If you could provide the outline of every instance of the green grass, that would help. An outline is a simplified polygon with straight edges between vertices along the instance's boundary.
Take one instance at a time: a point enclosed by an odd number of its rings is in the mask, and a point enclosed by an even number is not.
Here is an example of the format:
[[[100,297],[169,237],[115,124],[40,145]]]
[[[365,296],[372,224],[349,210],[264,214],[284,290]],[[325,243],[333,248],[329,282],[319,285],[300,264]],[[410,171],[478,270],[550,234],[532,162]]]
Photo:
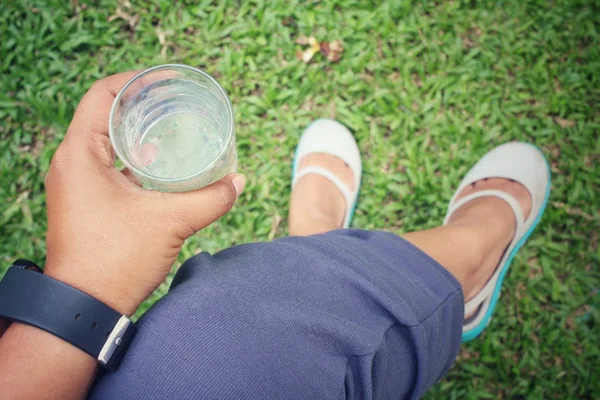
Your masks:
[[[216,77],[230,94],[235,110],[241,170],[248,176],[247,189],[233,212],[186,242],[180,261],[202,250],[212,252],[240,243],[269,240],[285,236],[292,154],[302,129],[314,118],[337,117],[353,131],[364,154],[364,180],[353,226],[368,229],[383,228],[400,233],[434,226],[441,223],[446,205],[461,177],[480,156],[495,145],[512,140],[530,141],[541,147],[552,163],[553,187],[549,207],[537,231],[516,258],[492,323],[481,338],[465,346],[450,374],[429,392],[428,398],[600,398],[600,252],[598,245],[600,218],[600,5],[591,1],[501,1],[373,2],[353,0],[321,1],[149,1],[147,6],[127,8],[128,2],[44,1],[20,1],[3,4],[0,18],[0,273],[15,257],[27,257],[44,263],[46,222],[43,180],[50,160],[65,131],[77,103],[95,79],[117,72],[174,61],[202,68]],[[331,64],[318,54],[309,65],[297,61],[295,37],[313,35],[320,40],[342,39],[345,50],[339,63]],[[138,20],[131,26],[123,18],[112,18],[118,7]],[[166,284],[151,298],[152,302],[166,292]]]

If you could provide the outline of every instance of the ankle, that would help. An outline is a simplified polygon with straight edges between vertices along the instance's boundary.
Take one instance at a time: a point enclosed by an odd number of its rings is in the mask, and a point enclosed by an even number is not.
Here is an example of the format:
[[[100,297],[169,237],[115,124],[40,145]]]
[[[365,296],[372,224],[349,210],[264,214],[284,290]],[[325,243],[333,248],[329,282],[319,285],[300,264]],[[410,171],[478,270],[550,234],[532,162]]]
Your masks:
[[[314,210],[307,215],[294,217],[290,217],[289,230],[290,236],[310,236],[308,235],[323,233],[340,228],[340,224],[335,221],[330,214],[318,212]]]
[[[328,180],[322,176],[314,175],[310,175],[303,178],[299,181],[294,189],[290,203],[289,222],[289,227],[290,235],[299,235],[304,236],[312,234],[321,233],[342,227],[345,213],[345,199],[339,190]]]
[[[504,211],[501,204],[485,201],[491,199],[475,199],[472,204],[467,204],[457,211],[447,226],[453,230],[453,236],[470,244],[467,249],[468,253],[464,255],[465,264],[461,271],[462,275],[460,280],[466,300],[472,298],[481,288],[489,278],[514,234],[515,225],[512,210],[500,199],[506,209]]]
[[[469,281],[471,277],[475,275],[479,267],[483,262],[489,250],[489,243],[485,239],[485,233],[482,229],[481,225],[476,222],[465,219],[452,222],[445,227],[451,231],[452,241],[457,243],[466,243],[469,245],[457,247],[461,249],[461,257],[463,264],[460,270],[462,277],[458,281],[465,282]]]

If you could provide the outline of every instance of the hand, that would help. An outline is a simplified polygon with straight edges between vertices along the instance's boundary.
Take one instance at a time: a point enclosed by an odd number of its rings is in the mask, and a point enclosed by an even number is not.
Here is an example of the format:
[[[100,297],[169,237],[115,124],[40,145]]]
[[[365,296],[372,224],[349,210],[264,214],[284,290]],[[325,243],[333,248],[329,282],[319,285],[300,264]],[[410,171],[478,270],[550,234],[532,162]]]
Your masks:
[[[64,139],[53,157],[46,182],[48,222],[46,274],[73,286],[97,298],[123,314],[131,315],[143,300],[157,288],[169,272],[186,238],[208,225],[229,211],[246,184],[244,175],[232,174],[205,188],[185,193],[165,193],[143,190],[128,171],[119,172],[114,166],[115,156],[108,137],[108,119],[111,106],[117,92],[137,72],[128,72],[105,78],[95,83],[80,102]]]

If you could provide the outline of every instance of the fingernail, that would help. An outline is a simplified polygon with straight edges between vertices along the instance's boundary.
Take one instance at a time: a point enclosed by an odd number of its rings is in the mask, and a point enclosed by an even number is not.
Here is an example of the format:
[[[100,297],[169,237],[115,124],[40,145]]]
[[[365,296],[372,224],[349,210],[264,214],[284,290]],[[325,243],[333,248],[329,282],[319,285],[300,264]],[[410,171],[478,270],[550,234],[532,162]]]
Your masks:
[[[243,174],[238,174],[233,178],[232,182],[236,190],[236,197],[239,197],[243,191],[245,187],[246,182],[246,178]]]

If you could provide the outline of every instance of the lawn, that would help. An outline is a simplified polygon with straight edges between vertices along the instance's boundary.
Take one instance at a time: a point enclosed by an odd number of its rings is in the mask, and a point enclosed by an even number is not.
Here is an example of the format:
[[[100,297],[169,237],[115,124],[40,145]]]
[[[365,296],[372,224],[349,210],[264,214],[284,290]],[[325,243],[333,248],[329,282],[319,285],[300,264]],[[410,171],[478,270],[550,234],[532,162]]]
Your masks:
[[[600,251],[598,247],[600,219],[600,3],[592,1],[399,1],[375,2],[352,0],[310,1],[152,1],[140,6],[124,1],[4,1],[0,15],[0,274],[17,256],[44,262],[46,225],[44,175],[80,98],[95,80],[117,72],[171,62],[185,63],[205,70],[217,78],[230,95],[235,112],[240,168],[249,178],[246,191],[230,214],[186,242],[180,261],[200,251],[215,252],[231,245],[285,236],[292,155],[300,133],[311,120],[320,117],[336,117],[352,130],[363,152],[364,172],[361,196],[353,226],[368,229],[380,228],[401,233],[441,224],[447,203],[460,179],[480,156],[495,145],[512,140],[532,141],[544,151],[552,165],[553,187],[548,210],[533,237],[515,259],[492,323],[481,338],[465,346],[450,374],[429,391],[428,398],[600,398]],[[345,48],[337,64],[317,53],[308,64],[297,58],[297,52],[306,49],[296,42],[304,36],[330,42],[339,39]],[[139,312],[167,292],[166,282]]]

